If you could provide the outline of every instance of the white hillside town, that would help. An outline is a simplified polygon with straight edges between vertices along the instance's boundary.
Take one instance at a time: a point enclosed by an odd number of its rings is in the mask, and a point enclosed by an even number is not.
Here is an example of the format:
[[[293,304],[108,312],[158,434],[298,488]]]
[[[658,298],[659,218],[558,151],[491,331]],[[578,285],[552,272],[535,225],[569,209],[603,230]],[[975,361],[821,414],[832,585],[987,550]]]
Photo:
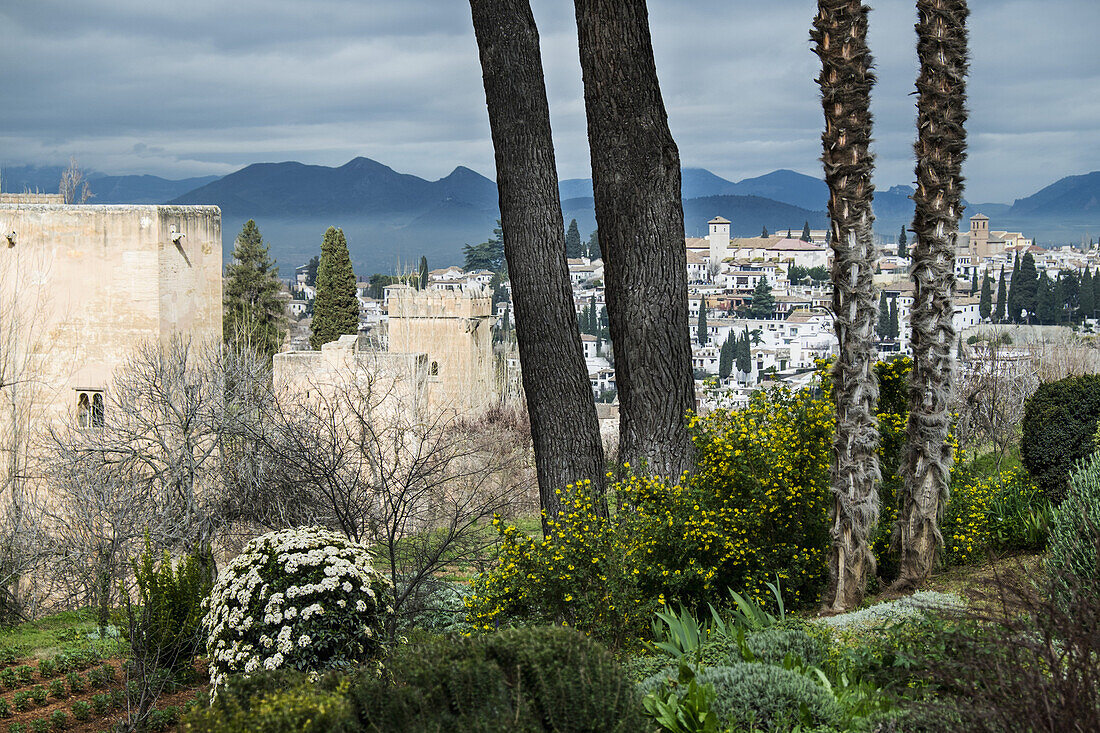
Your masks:
[[[744,406],[753,390],[769,383],[807,384],[821,361],[835,355],[838,347],[830,313],[832,293],[829,271],[832,257],[827,230],[785,225],[764,230],[764,236],[734,237],[730,221],[718,215],[709,221],[707,237],[685,237],[686,272],[689,285],[688,306],[698,409]],[[1010,293],[1013,273],[1028,254],[1040,276],[1053,284],[1073,279],[1074,287],[1083,288],[1086,269],[1091,273],[1100,265],[1100,251],[1073,247],[1042,249],[1023,233],[990,229],[990,218],[978,212],[969,219],[969,230],[958,233],[955,266],[956,283],[954,323],[960,350],[979,325],[996,320],[1001,274]],[[617,404],[614,365],[603,283],[604,269],[597,250],[587,249],[590,255],[567,259],[584,355],[594,399],[612,410],[601,409],[601,415],[612,414]],[[911,354],[909,318],[914,301],[907,246],[896,241],[884,243],[874,278],[880,296],[879,355],[882,360]],[[457,265],[426,272],[426,289],[472,298],[494,293],[494,273],[485,269],[467,271]],[[360,333],[386,334],[388,292],[372,299],[368,282],[360,282]],[[511,324],[510,282],[502,280],[492,310],[497,330],[509,331]],[[302,311],[315,294],[301,278],[302,267],[290,309]],[[504,337],[502,346],[511,381],[518,384],[518,359],[513,342]],[[1026,322],[1041,323],[1039,307],[1021,304]],[[990,314],[982,315],[981,290],[987,277],[990,290]],[[1089,332],[1096,325],[1091,313],[1082,326]],[[1064,295],[1061,310],[1071,309]]]

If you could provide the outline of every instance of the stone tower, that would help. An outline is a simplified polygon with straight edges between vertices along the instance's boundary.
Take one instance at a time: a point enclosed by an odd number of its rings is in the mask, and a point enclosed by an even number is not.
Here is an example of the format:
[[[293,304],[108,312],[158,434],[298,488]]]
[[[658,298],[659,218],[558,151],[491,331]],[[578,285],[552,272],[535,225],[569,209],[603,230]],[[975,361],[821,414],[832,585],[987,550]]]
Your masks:
[[[730,244],[730,220],[717,216],[708,222],[709,228],[708,236],[710,253],[710,264],[712,271],[716,271],[722,261],[727,257]]]

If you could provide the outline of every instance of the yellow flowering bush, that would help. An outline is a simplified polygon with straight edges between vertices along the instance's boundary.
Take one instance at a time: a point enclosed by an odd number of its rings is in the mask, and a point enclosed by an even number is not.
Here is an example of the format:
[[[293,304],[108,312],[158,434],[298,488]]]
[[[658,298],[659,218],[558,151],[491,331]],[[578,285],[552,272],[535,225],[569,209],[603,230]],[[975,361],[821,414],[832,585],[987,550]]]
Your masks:
[[[953,474],[951,496],[944,513],[940,528],[944,540],[943,559],[949,564],[960,564],[980,557],[982,553],[992,550],[1039,549],[1036,545],[1042,542],[1042,538],[1033,535],[1028,525],[1033,513],[1042,509],[1047,501],[1023,469],[1010,469],[993,476],[976,476],[965,470],[957,469]]]

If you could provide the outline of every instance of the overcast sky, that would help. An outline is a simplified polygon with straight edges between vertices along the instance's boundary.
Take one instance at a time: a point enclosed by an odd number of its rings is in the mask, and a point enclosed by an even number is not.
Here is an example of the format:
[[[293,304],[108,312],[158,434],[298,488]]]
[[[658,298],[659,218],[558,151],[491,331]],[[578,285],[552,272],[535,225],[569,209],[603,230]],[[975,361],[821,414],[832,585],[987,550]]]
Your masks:
[[[5,0],[0,11],[0,164],[59,164],[75,154],[84,167],[111,173],[150,173],[173,178],[230,172],[250,163],[291,160],[336,166],[359,154],[427,178],[439,178],[460,164],[493,176],[493,157],[468,3],[460,0],[56,0]],[[785,167],[819,177],[821,111],[814,79],[818,65],[807,38],[815,0],[649,0],[656,59],[670,122],[685,166],[702,166],[732,181]],[[1096,0],[972,0],[968,200],[1011,202],[1063,176],[1100,169],[1100,3]],[[874,91],[878,186],[912,182],[913,99],[910,95],[916,71],[913,2],[872,1],[871,42],[880,80]],[[542,40],[560,178],[588,177],[588,154],[572,4],[563,0],[532,0]]]

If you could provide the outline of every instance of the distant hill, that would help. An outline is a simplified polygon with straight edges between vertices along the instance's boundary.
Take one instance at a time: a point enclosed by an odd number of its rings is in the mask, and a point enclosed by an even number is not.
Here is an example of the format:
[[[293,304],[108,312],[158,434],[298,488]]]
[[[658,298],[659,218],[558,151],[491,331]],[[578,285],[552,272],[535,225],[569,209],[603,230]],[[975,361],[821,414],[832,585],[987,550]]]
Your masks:
[[[166,202],[196,188],[217,180],[218,176],[211,176],[172,180],[150,175],[134,175],[112,176],[90,170],[86,175],[92,197],[89,203],[100,204],[157,204]],[[1,184],[5,192],[39,191],[56,194],[64,167],[58,166],[14,166],[3,168]]]

